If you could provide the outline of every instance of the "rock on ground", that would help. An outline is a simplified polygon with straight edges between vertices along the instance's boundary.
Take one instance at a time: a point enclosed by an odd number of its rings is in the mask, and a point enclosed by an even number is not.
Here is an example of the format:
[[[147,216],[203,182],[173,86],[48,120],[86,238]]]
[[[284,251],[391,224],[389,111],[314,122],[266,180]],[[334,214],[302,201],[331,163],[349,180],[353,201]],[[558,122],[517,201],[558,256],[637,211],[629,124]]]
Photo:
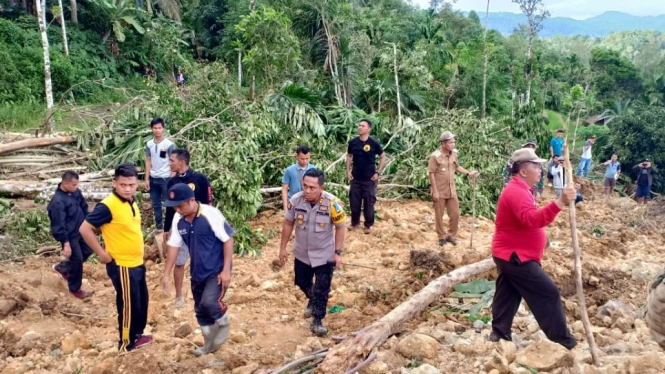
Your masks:
[[[432,359],[437,356],[437,346],[438,348],[437,340],[429,336],[416,333],[412,333],[400,341],[397,346],[397,352],[407,358],[417,358],[424,359],[422,358]]]
[[[567,368],[573,366],[574,360],[572,353],[559,344],[546,340],[542,340],[531,345],[525,349],[517,353],[515,362],[532,368],[539,371],[551,371],[558,368]]]
[[[409,372],[412,374],[439,374],[441,373],[438,369],[431,365],[427,364],[423,364],[413,369]]]

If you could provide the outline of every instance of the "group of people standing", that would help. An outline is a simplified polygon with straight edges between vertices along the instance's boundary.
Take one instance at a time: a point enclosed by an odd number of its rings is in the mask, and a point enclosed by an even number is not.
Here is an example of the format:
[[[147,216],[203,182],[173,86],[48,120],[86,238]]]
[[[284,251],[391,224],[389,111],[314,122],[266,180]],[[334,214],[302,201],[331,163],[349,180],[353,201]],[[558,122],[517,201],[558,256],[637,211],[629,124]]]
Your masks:
[[[184,264],[191,257],[190,272],[194,311],[204,337],[204,346],[193,350],[196,357],[216,351],[228,337],[230,327],[224,295],[231,281],[234,230],[219,210],[212,206],[212,187],[207,177],[189,168],[190,154],[165,136],[165,123],[157,117],[150,124],[154,138],[146,143],[145,189],[149,191],[154,212],[155,235],[162,235],[167,244],[166,262],[161,282],[162,290],[167,293],[173,272],[177,308],[186,305],[183,295]],[[349,141],[346,158],[346,173],[350,183],[349,197],[351,221],[348,227],[342,201],[325,190],[325,173],[310,163],[311,151],[307,146],[297,147],[295,155],[296,162],[285,170],[282,180],[282,200],[284,215],[278,259],[283,267],[289,258],[287,248],[293,233],[294,283],[303,293],[307,301],[303,313],[303,318],[313,318],[309,329],[318,337],[329,333],[323,324],[334,270],[343,265],[342,255],[346,231],[359,230],[362,213],[364,234],[372,234],[377,185],[386,163],[386,155],[380,143],[370,136],[372,122],[363,118],[358,125],[358,136]],[[90,297],[92,292],[81,290],[83,263],[94,252],[104,264],[115,289],[119,329],[119,351],[130,351],[151,342],[153,337],[145,334],[149,298],[143,259],[144,252],[141,215],[135,197],[139,184],[137,166],[130,163],[117,165],[113,179],[113,191],[89,213],[87,204],[78,188],[78,175],[74,172],[65,172],[48,209],[53,235],[62,245],[62,253],[67,259],[53,267],[67,281],[71,295],[82,299]],[[565,179],[555,180],[556,200],[538,210],[536,200],[543,192],[546,160],[536,157],[536,141],[528,140],[521,149],[514,152],[504,170],[505,187],[497,206],[496,230],[492,244],[492,253],[499,271],[493,308],[493,330],[489,340],[511,339],[510,328],[521,299],[525,299],[548,338],[570,348],[577,343],[567,329],[558,290],[540,264],[547,240],[544,229],[566,205],[581,198],[578,191],[566,185]],[[455,178],[456,172],[475,180],[480,173],[461,167],[457,154],[455,135],[445,130],[439,138],[440,147],[429,156],[428,171],[439,246],[457,245],[459,206]],[[550,156],[557,164],[548,171],[561,175],[559,159],[563,145],[562,130],[550,144]],[[654,171],[647,160],[639,166],[638,186],[650,185]],[[607,163],[606,178],[616,179],[621,168],[614,154]],[[585,144],[583,162],[578,171],[588,172],[593,138]],[[100,230],[106,246],[100,246],[95,230]],[[448,231],[443,224],[444,211],[449,217]],[[164,216],[162,204],[167,208]]]
[[[553,186],[558,197],[563,189],[567,184],[563,162],[562,152],[564,141],[563,136],[565,130],[558,130],[556,136],[551,139],[550,144],[550,162],[548,166],[548,178]],[[644,204],[651,199],[651,189],[653,181],[653,176],[657,171],[652,165],[650,159],[645,158],[642,162],[635,166],[636,184],[637,188],[635,194],[637,201]],[[604,162],[605,169],[603,181],[604,191],[605,198],[610,198],[612,195],[622,171],[622,166],[618,159],[618,153],[612,153],[610,159]],[[591,134],[584,143],[582,148],[582,152],[579,165],[576,172],[576,176],[587,178],[589,172],[592,168],[592,149],[594,145],[596,137]],[[579,197],[579,184],[575,182],[575,188],[578,192]]]
[[[195,314],[204,337],[204,345],[194,350],[196,356],[215,352],[227,338],[230,326],[226,312],[227,306],[222,300],[231,278],[234,231],[221,212],[212,206],[212,190],[208,178],[189,167],[190,155],[187,150],[176,148],[174,143],[164,136],[165,125],[163,119],[155,118],[150,125],[154,138],[146,143],[146,171],[145,188],[150,192],[155,218],[155,235],[163,235],[167,243],[167,257],[164,274],[161,281],[162,289],[167,293],[172,271],[176,288],[176,307],[185,305],[182,293],[185,261],[191,256],[190,272]],[[130,351],[150,343],[153,337],[145,334],[149,299],[144,261],[144,242],[141,213],[135,197],[139,184],[138,168],[130,162],[115,167],[112,185],[114,190],[90,212],[78,186],[79,175],[72,171],[65,172],[53,198],[47,208],[54,238],[61,243],[64,260],[53,267],[68,283],[70,293],[81,300],[90,297],[93,293],[82,289],[83,262],[94,252],[105,266],[116,292],[119,336],[118,347],[120,352]],[[102,233],[104,248],[97,237],[98,230]],[[166,218],[162,213],[162,201],[166,207]]]

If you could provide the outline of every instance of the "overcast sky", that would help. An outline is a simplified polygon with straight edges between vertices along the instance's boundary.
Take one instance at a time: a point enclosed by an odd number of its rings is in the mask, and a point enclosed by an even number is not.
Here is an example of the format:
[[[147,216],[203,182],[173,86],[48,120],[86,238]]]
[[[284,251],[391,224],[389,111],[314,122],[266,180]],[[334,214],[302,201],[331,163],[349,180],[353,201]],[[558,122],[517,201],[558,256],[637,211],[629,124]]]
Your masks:
[[[578,19],[583,19],[595,16],[603,13],[607,11],[619,11],[640,16],[665,14],[665,0],[544,0],[545,8],[550,11],[552,17],[568,17]],[[473,10],[485,12],[487,4],[487,0],[457,0],[453,6],[454,9],[465,11]],[[510,0],[490,0],[490,12],[505,12],[520,13],[519,7]],[[428,8],[431,0],[410,0],[415,4],[423,8]]]

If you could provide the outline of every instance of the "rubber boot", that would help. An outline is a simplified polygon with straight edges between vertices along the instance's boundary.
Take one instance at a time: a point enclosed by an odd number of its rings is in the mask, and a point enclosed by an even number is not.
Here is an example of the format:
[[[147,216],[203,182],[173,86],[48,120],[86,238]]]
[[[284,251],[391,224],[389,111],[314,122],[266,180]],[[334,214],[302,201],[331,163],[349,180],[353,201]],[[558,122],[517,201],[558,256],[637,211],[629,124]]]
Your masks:
[[[304,318],[307,319],[312,317],[312,312],[311,299],[309,299],[306,307],[303,313]]]
[[[217,324],[206,326],[200,326],[204,339],[204,343],[203,347],[200,347],[194,350],[193,354],[197,357],[205,355],[212,352],[215,337],[218,333],[219,327]]]
[[[209,353],[218,350],[221,345],[227,340],[229,334],[230,328],[230,323],[226,314],[214,323],[218,328],[216,333],[213,337],[213,343],[211,349]]]
[[[317,336],[322,337],[327,335],[328,334],[328,330],[324,327],[321,320],[314,318],[310,326],[310,330]]]

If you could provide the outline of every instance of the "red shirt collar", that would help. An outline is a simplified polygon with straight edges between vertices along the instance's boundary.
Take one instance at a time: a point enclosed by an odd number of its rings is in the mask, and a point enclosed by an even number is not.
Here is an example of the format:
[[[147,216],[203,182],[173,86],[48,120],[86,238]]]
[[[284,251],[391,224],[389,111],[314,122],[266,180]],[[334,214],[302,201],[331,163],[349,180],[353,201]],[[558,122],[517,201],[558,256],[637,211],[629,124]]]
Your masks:
[[[533,191],[533,190],[532,186],[529,186],[525,181],[520,178],[514,177],[513,175],[512,179],[512,183],[516,183],[517,184],[521,187],[523,187],[529,190],[529,191]]]

